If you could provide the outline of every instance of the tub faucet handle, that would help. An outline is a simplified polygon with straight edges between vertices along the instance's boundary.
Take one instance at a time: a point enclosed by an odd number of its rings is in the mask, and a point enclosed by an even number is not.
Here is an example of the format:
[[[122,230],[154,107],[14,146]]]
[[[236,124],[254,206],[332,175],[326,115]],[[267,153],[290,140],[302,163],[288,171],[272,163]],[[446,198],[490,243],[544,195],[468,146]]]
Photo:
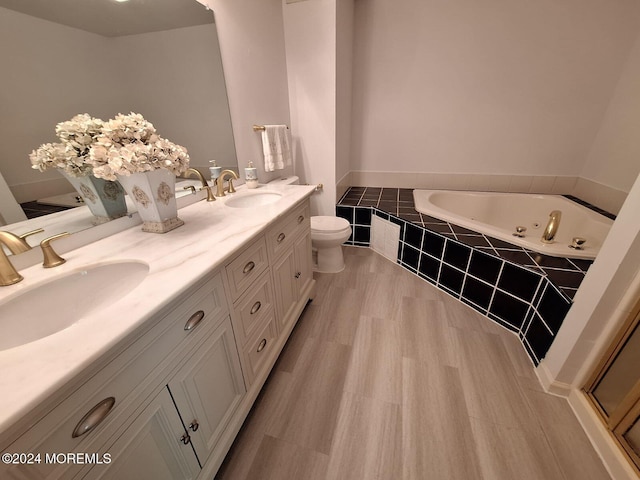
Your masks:
[[[582,250],[584,248],[583,246],[586,241],[586,239],[581,237],[572,237],[572,242],[569,246],[570,248],[578,250]]]
[[[525,237],[524,231],[525,233],[527,229],[527,228],[523,226],[516,226],[516,232],[512,233],[513,236],[521,238]]]

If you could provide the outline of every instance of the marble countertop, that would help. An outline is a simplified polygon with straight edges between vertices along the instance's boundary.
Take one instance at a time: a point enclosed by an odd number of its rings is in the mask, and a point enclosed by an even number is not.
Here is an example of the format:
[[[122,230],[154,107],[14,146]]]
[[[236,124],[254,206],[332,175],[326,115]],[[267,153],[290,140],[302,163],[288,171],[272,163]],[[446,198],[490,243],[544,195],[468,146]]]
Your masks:
[[[0,433],[6,429],[118,345],[132,337],[141,326],[205,275],[220,267],[232,256],[268,227],[270,223],[314,192],[314,186],[286,185],[266,185],[252,191],[239,187],[237,193],[211,202],[201,201],[180,209],[178,215],[186,224],[165,234],[143,233],[139,225],[64,254],[67,263],[52,269],[45,269],[38,265],[20,270],[25,279],[18,284],[0,288],[0,316],[3,301],[59,276],[82,270],[92,265],[127,261],[143,262],[149,265],[149,273],[141,283],[126,295],[102,310],[92,312],[90,316],[57,333],[24,345],[0,351]],[[260,191],[276,191],[283,197],[273,204],[252,208],[232,208],[224,205],[230,197]]]

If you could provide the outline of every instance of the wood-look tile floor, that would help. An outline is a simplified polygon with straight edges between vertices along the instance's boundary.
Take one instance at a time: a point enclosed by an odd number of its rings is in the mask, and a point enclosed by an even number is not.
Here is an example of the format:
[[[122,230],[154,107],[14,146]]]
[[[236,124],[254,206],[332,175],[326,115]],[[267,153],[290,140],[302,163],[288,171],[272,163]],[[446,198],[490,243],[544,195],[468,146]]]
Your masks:
[[[344,248],[347,268],[339,274],[316,274],[318,292],[301,317],[216,478],[234,480],[335,480],[400,480],[598,480],[611,479],[565,400],[544,393],[516,336],[369,249]]]

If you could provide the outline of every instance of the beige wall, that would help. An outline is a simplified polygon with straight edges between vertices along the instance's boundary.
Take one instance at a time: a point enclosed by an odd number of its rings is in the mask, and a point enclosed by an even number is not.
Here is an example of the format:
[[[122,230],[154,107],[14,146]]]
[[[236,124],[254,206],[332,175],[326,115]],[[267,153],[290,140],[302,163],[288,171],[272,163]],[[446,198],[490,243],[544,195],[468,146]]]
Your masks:
[[[640,171],[640,34],[632,50],[613,95],[600,128],[581,172],[581,177],[610,186],[628,193]]]
[[[29,153],[43,143],[55,141],[55,125],[89,109],[99,116],[115,99],[110,96],[108,68],[112,59],[94,55],[95,51],[103,51],[106,41],[103,37],[38,19],[0,7],[0,58],[2,62],[2,80],[0,124],[0,169],[9,187],[61,177],[55,172],[40,173],[32,169],[28,157]],[[19,198],[18,201],[31,200],[36,198]],[[90,104],[82,101],[87,98],[91,99]]]
[[[292,168],[279,172],[265,173],[260,135],[252,130],[252,124],[290,124],[286,61],[285,54],[283,17],[281,0],[198,0],[207,4],[214,10],[221,50],[239,166],[241,170],[251,161],[257,166],[260,182],[265,182],[291,172]]]
[[[73,190],[55,171],[39,172],[31,169],[28,154],[42,143],[56,141],[55,125],[79,113],[87,113],[106,120],[119,113],[138,112],[155,125],[161,135],[188,148],[194,166],[208,167],[208,160],[214,158],[222,165],[236,165],[236,160],[217,37],[214,26],[206,25],[154,33],[113,38],[107,38],[0,8],[0,57],[3,63],[3,83],[2,112],[0,116],[0,140],[4,146],[0,158],[0,168],[18,201],[22,202]]]
[[[295,153],[295,170],[303,182],[314,184],[322,183],[325,189],[311,198],[312,215],[333,215],[335,211],[337,155],[336,103],[337,99],[336,73],[337,67],[337,43],[336,0],[310,0],[283,5],[284,13],[289,96],[291,108],[292,133],[294,137]]]
[[[583,0],[523,2],[507,2],[499,0],[442,2],[431,0],[356,0],[353,141],[353,170],[378,171],[576,176],[580,174],[639,29],[640,2],[632,0]]]

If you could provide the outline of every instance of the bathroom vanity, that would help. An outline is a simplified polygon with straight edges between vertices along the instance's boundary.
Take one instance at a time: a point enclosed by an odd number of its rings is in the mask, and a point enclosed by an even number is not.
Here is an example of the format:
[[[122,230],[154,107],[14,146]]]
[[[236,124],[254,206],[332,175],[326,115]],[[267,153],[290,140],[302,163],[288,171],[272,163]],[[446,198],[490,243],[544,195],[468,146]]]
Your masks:
[[[202,201],[179,210],[185,225],[164,235],[143,233],[138,226],[65,254],[68,263],[49,271],[36,266],[22,270],[25,281],[0,291],[0,313],[3,302],[47,282],[84,273],[88,282],[96,265],[137,263],[147,265],[149,270],[139,284],[63,330],[35,341],[0,351],[0,446],[4,456],[0,469],[0,478],[132,478],[211,479],[217,471],[313,291],[310,232],[309,201],[313,186],[262,187],[252,192],[272,191],[280,196],[269,204],[247,207],[252,199],[235,208],[225,205],[228,197],[210,203]],[[65,306],[51,304],[52,315]],[[239,190],[235,198],[251,193]]]

